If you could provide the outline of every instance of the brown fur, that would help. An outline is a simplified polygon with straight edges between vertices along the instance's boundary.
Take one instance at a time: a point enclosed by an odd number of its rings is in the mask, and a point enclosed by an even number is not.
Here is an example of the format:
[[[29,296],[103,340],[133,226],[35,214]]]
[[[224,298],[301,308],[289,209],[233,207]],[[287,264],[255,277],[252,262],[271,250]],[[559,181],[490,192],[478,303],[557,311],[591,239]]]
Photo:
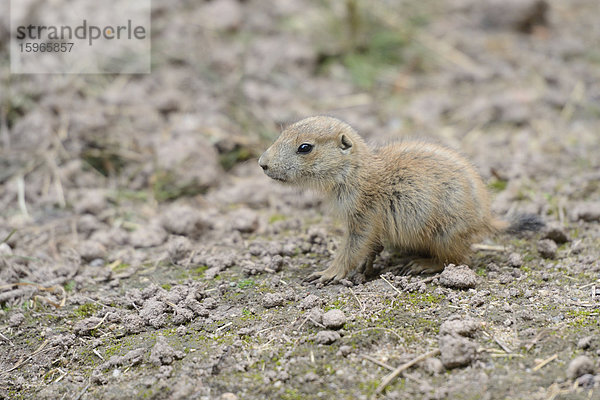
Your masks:
[[[286,183],[319,190],[328,197],[346,225],[346,234],[330,267],[309,277],[324,282],[341,279],[359,268],[368,273],[377,254],[386,246],[427,257],[414,260],[407,269],[412,273],[441,271],[446,263],[461,263],[469,257],[471,245],[491,233],[506,229],[506,222],[495,219],[491,214],[489,194],[481,178],[469,161],[453,150],[434,144],[419,142],[400,142],[374,150],[368,147],[360,136],[347,124],[334,118],[319,116],[302,120],[285,129],[276,141],[260,158],[259,163],[268,176]],[[306,154],[298,153],[298,147],[304,143],[313,145],[312,151]]]

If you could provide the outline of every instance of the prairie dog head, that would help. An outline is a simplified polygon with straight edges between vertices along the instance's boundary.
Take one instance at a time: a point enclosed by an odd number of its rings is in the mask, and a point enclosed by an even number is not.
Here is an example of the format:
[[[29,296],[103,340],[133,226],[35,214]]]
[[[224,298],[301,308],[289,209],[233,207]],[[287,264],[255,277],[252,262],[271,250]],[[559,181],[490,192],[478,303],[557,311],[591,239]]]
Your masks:
[[[321,188],[327,187],[336,183],[343,183],[347,177],[349,171],[356,162],[352,162],[355,153],[366,146],[358,134],[347,124],[335,118],[320,116],[304,119],[286,128],[279,137],[261,156],[258,163],[267,175],[273,179],[286,183]]]

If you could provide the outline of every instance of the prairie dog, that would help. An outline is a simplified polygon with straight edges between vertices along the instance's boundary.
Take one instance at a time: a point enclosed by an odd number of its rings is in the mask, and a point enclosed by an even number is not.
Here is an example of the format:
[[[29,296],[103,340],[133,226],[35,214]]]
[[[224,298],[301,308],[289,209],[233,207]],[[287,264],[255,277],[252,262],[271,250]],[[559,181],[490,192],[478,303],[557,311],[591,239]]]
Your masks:
[[[370,274],[374,258],[386,246],[419,256],[406,266],[407,273],[440,272],[448,262],[458,264],[469,258],[472,244],[493,233],[509,229],[509,224],[494,217],[490,209],[490,200],[487,188],[471,163],[458,153],[440,145],[416,141],[400,142],[372,150],[351,126],[335,118],[318,116],[304,119],[288,127],[261,156],[258,163],[268,176],[284,183],[314,189],[325,194],[345,224],[345,235],[329,268],[312,274],[307,278],[325,283],[345,278],[351,272],[358,270]],[[536,229],[538,221],[530,217],[521,227],[527,229],[526,223]],[[520,221],[510,229],[518,230]]]

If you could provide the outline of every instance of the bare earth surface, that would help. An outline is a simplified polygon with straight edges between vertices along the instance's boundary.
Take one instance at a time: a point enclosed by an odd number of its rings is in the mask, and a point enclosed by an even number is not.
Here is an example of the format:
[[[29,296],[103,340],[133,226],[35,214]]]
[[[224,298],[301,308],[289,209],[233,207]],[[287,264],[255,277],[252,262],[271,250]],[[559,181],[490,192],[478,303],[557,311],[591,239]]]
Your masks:
[[[547,1],[456,0],[387,2],[259,1],[212,0],[208,2],[155,0],[152,19],[153,71],[149,76],[10,75],[8,61],[8,19],[5,1],[0,7],[0,372],[0,399],[313,399],[600,399],[600,4],[597,0]],[[324,287],[303,284],[303,278],[328,266],[342,232],[318,196],[283,186],[266,178],[255,161],[286,123],[314,114],[329,114],[346,120],[374,145],[409,137],[431,138],[464,152],[476,165],[494,194],[494,210],[500,215],[527,211],[541,215],[549,225],[546,231],[523,237],[499,235],[482,244],[468,267],[448,267],[441,276],[399,277],[399,259],[385,251],[376,261],[377,276]],[[391,370],[422,355],[421,360],[385,382]]]

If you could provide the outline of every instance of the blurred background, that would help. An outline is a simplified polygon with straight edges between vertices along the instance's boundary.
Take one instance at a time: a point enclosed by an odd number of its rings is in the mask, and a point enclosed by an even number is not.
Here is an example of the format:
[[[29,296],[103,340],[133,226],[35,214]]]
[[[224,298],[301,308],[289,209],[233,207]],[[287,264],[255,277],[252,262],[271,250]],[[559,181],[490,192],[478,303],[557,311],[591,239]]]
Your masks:
[[[359,356],[369,354],[397,366],[431,350],[438,341],[438,324],[458,311],[480,316],[486,333],[471,344],[481,358],[468,368],[426,373],[416,372],[418,378],[398,380],[388,398],[516,398],[551,399],[566,391],[590,398],[573,383],[578,373],[564,372],[566,363],[588,347],[598,331],[597,295],[600,239],[600,1],[596,0],[177,0],[152,0],[152,73],[137,75],[22,75],[9,73],[9,1],[0,0],[0,360],[0,398],[215,398],[225,391],[240,390],[240,398],[368,398],[387,373]],[[476,290],[453,290],[397,276],[392,283],[378,279],[354,286],[302,286],[302,278],[329,265],[342,230],[317,197],[267,179],[255,161],[288,123],[316,114],[330,114],[351,123],[373,146],[408,137],[434,140],[459,150],[474,162],[493,194],[496,213],[535,212],[554,227],[542,242],[499,236],[469,264],[481,277]],[[335,346],[316,345],[311,309],[342,308],[349,319]],[[394,258],[385,253],[375,261],[379,271],[395,266]],[[594,385],[592,360],[589,367],[570,367],[590,378],[578,385]],[[508,353],[485,355],[489,348],[505,347],[498,337],[510,346]],[[152,364],[163,352],[173,366]],[[53,7],[70,7],[68,0],[52,0]]]
[[[600,26],[597,22],[600,6],[596,0],[553,1],[549,0],[310,1],[288,0],[273,2],[228,0],[190,1],[153,0],[152,19],[152,74],[142,75],[18,75],[9,73],[7,2],[3,2],[0,24],[0,236],[18,228],[74,214],[95,213],[130,200],[154,207],[180,198],[268,206],[266,197],[254,201],[248,196],[275,190],[255,164],[255,160],[286,124],[310,115],[329,114],[348,121],[374,145],[405,137],[427,137],[457,148],[471,158],[498,195],[494,208],[501,213],[518,207],[560,217],[568,200],[598,199],[598,120],[600,116]],[[11,239],[15,246],[19,233]]]

